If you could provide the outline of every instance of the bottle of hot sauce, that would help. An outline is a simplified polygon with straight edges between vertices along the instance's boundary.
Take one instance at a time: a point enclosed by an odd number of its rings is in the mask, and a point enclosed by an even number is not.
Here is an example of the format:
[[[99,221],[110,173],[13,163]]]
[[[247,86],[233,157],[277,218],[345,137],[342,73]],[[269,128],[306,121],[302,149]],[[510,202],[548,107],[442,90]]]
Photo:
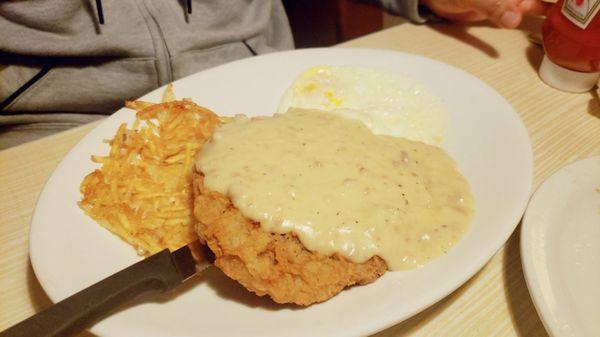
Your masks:
[[[600,0],[560,0],[549,9],[542,29],[543,43],[546,54],[539,69],[540,76],[547,84],[563,91],[576,92],[584,92],[590,90],[597,84],[600,77]]]

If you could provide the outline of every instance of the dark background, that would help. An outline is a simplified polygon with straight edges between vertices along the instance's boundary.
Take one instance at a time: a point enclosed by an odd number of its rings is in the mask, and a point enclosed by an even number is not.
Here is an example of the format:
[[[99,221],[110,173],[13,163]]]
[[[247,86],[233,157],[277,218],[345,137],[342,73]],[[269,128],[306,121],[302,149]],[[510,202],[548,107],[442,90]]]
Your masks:
[[[296,48],[329,46],[383,29],[383,13],[381,9],[374,5],[354,0],[283,0],[294,36]]]

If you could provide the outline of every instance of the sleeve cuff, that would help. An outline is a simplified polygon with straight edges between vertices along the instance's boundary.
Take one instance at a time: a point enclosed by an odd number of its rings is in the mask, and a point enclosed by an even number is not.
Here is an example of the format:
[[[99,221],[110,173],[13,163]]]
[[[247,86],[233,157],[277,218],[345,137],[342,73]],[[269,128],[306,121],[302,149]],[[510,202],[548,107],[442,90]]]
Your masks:
[[[419,5],[419,0],[380,0],[381,5],[389,12],[395,15],[401,16],[408,19],[414,23],[422,24],[431,21],[438,21],[441,19],[431,12],[427,7]]]

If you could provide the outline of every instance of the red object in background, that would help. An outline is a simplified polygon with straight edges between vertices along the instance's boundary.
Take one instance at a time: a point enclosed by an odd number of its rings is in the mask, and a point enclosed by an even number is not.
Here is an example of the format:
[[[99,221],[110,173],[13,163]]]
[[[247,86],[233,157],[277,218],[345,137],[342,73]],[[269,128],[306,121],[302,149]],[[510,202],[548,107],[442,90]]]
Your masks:
[[[356,38],[383,29],[383,17],[381,9],[371,4],[345,0],[337,0],[338,10],[338,17],[339,25],[338,32],[340,40],[344,41]]]
[[[546,54],[540,70],[540,76],[550,85],[566,91],[580,92],[589,90],[596,84],[600,75],[600,0],[560,0],[552,6],[548,13],[542,29],[544,47]]]
[[[383,21],[382,10],[378,7],[364,1],[360,2],[354,0],[283,0],[294,37],[296,48],[317,47],[329,46],[383,29]]]

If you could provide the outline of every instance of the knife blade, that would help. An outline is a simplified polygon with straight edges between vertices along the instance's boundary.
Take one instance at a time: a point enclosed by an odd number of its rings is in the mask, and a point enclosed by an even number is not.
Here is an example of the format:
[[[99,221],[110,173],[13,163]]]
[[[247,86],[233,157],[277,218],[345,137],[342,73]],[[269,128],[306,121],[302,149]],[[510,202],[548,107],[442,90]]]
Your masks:
[[[0,333],[0,337],[23,337],[27,336],[46,337],[70,336],[84,330],[103,318],[119,306],[132,300],[142,294],[153,292],[164,292],[172,290],[200,271],[204,269],[214,261],[214,256],[208,248],[197,240],[172,252],[166,249],[128,267],[102,280],[55,304],[47,309],[15,325]]]

